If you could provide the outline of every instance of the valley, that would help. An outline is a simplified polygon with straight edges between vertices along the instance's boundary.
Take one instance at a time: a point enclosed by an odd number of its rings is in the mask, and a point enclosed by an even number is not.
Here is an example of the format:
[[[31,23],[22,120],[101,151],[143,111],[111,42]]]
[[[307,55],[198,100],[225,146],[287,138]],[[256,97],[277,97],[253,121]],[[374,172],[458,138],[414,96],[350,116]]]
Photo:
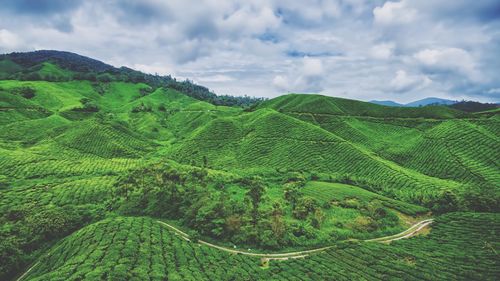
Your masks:
[[[391,107],[354,100],[310,94],[287,94],[268,100],[218,96],[195,84],[110,66],[81,56],[55,53],[35,61],[31,55],[0,56],[0,256],[0,280],[478,280],[493,280],[500,275],[499,250],[500,117],[498,110],[467,112],[442,105],[417,107]]]

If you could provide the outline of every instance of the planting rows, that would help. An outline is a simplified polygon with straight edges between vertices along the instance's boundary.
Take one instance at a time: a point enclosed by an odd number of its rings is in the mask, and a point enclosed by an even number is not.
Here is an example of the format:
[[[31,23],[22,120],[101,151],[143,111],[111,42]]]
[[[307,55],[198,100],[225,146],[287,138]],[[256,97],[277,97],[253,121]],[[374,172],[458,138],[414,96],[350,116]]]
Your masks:
[[[190,163],[194,161],[200,164],[205,156],[210,166],[217,168],[226,168],[230,166],[238,168],[260,168],[316,171],[345,174],[369,183],[372,187],[384,193],[407,201],[420,202],[431,199],[439,193],[441,188],[447,187],[456,188],[458,184],[429,177],[397,165],[374,154],[368,150],[345,141],[333,134],[305,122],[268,110],[259,110],[242,117],[244,125],[239,125],[238,120],[229,120],[213,122],[195,133],[171,154],[175,159]]]
[[[378,200],[386,207],[397,210],[408,215],[414,215],[426,212],[427,209],[419,206],[388,198],[371,192],[355,186],[335,183],[317,182],[308,182],[306,186],[301,190],[304,194],[317,199],[321,202],[330,202],[334,200],[339,201],[348,198],[355,198],[365,202],[369,202],[373,200]]]
[[[500,179],[498,171],[500,155],[500,148],[498,138],[489,135],[483,134],[471,124],[463,121],[449,121],[438,126],[426,132],[424,141],[420,142],[418,145],[406,152],[405,159],[403,165],[407,166],[433,176],[476,183],[494,182],[498,182]]]
[[[81,122],[77,128],[67,131],[63,134],[55,139],[58,143],[67,147],[73,148],[83,152],[106,158],[123,157],[138,157],[144,153],[150,145],[145,141],[131,136],[124,128],[114,127],[103,125],[93,122]]]
[[[59,206],[68,205],[76,205],[97,203],[101,203],[110,198],[113,185],[116,177],[104,176],[81,179],[73,179],[69,178],[47,183],[26,184],[21,187],[14,187],[2,192],[2,197],[0,197],[0,211],[4,213],[9,210],[21,207],[33,203],[37,205],[45,205],[54,204]]]
[[[142,165],[145,161],[141,159],[93,159],[89,158],[75,159],[55,159],[48,157],[29,155],[26,157],[23,155],[17,155],[14,157],[0,157],[0,168],[3,174],[13,178],[24,179],[29,179],[42,178],[51,176],[60,177],[66,177],[88,175],[101,175],[114,174],[128,170]]]
[[[355,244],[340,245],[325,252],[300,260],[292,260],[278,263],[269,270],[276,275],[282,276],[283,272],[288,272],[288,276],[296,276],[291,280],[495,280],[500,273],[498,258],[500,243],[498,236],[500,229],[499,214],[486,214],[458,213],[443,216],[433,223],[431,233],[427,236],[397,241],[387,245],[370,242]]]
[[[500,123],[493,119],[436,121],[426,120],[407,122],[410,120],[371,118],[347,117],[316,115],[293,115],[307,122],[319,124],[324,129],[334,133],[349,141],[363,146],[375,152],[382,157],[409,168],[430,176],[467,183],[482,184],[500,181],[498,170],[500,155],[500,151],[498,134]]]
[[[340,243],[324,252],[311,255],[305,258],[271,262],[268,269],[262,269],[258,258],[228,253],[202,245],[187,242],[153,220],[145,218],[125,218],[121,217],[110,219],[88,226],[65,239],[51,251],[48,257],[28,274],[26,280],[208,280],[445,280],[495,280],[499,273],[498,260],[500,222],[498,214],[455,213],[438,218],[434,224],[430,235],[394,242],[388,245],[371,242],[353,243]]]
[[[256,279],[254,274],[258,267],[258,259],[236,255],[232,255],[205,246],[189,243],[174,234],[153,220],[144,218],[116,218],[103,221],[80,230],[63,241],[50,254],[46,261],[33,269],[26,280],[172,280],[246,280]]]

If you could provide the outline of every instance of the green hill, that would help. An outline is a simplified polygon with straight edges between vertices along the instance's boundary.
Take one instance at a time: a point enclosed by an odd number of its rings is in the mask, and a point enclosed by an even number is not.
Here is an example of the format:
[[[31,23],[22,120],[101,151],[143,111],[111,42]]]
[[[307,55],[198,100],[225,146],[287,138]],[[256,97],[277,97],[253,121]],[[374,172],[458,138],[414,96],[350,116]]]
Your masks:
[[[389,117],[412,118],[422,118],[443,119],[466,116],[464,112],[452,109],[445,106],[433,106],[409,108],[384,106],[371,103],[339,98],[308,94],[309,95],[293,94],[287,94],[264,102],[259,106],[262,108],[271,108],[284,113],[299,115],[305,114],[326,115],[366,116],[369,117]]]
[[[215,168],[232,167],[239,169],[309,171],[315,171],[329,173],[337,177],[344,176],[363,182],[372,189],[411,202],[430,202],[440,195],[443,190],[448,188],[461,190],[457,182],[441,180],[427,176],[383,158],[363,147],[348,141],[333,133],[278,112],[265,109],[261,109],[254,112],[231,118],[217,119],[200,128],[174,150],[173,158],[188,163],[201,163],[205,157],[210,165]]]
[[[467,280],[494,280],[499,273],[497,265],[495,249],[500,245],[496,235],[500,227],[497,215],[459,213],[440,217],[428,236],[386,245],[375,243],[363,243],[341,244],[335,248],[306,258],[281,261],[271,261],[271,268],[264,270],[260,267],[260,258],[231,254],[203,245],[187,242],[153,220],[141,218],[120,218],[109,219],[86,227],[68,237],[51,249],[42,263],[37,264],[24,280],[165,280],[277,280],[320,280],[333,278],[337,280],[351,280],[355,279],[372,280],[402,279],[407,280],[434,280],[438,279]],[[493,224],[493,228],[489,229],[484,226]],[[468,255],[461,255],[463,248]],[[474,258],[474,266],[469,265]]]
[[[494,280],[499,273],[497,264],[500,194],[500,117],[498,110],[468,113],[444,106],[406,107],[388,107],[359,101],[316,95],[289,94],[268,100],[217,96],[206,88],[187,81],[180,82],[169,76],[148,75],[126,68],[117,68],[92,59],[65,52],[43,51],[0,55],[0,265],[0,280],[14,280],[32,265],[37,264],[22,280],[398,280]],[[187,242],[156,221],[165,220],[196,237],[222,246],[260,252],[292,252],[328,246],[332,248],[300,259],[273,260],[267,268],[257,257],[229,254],[218,249]],[[358,241],[399,233],[414,223],[431,217],[436,219],[432,225],[419,231],[423,236],[392,242],[388,245]]]

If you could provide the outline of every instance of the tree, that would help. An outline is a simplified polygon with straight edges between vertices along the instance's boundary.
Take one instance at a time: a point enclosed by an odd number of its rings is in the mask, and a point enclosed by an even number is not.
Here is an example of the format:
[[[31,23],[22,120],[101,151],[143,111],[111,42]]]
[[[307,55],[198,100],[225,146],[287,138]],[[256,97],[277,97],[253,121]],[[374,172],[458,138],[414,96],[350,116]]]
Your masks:
[[[468,186],[464,191],[463,195],[462,204],[466,208],[476,211],[485,212],[500,212],[500,199],[497,190],[494,186],[472,185],[474,186]]]
[[[295,210],[296,204],[298,200],[302,197],[302,194],[296,186],[292,184],[285,184],[284,191],[284,199],[289,202],[292,208],[292,210]]]
[[[278,201],[273,204],[273,208],[271,214],[271,227],[273,232],[275,236],[279,240],[281,240],[286,230],[286,227],[283,218],[283,210],[281,205]]]
[[[450,190],[445,190],[445,191],[441,193],[439,197],[435,202],[432,208],[433,211],[438,213],[442,213],[447,212],[456,211],[458,207],[458,198],[455,193]]]
[[[316,228],[319,229],[324,221],[325,217],[325,215],[321,208],[317,208],[314,212],[314,214],[311,221],[311,225]]]
[[[36,90],[30,87],[21,87],[13,90],[13,92],[18,94],[27,99],[32,99],[34,96],[35,98]]]
[[[239,232],[242,225],[242,219],[241,215],[237,214],[232,214],[226,218],[226,227],[227,231],[231,234],[235,234]]]
[[[306,197],[301,198],[293,212],[294,217],[298,219],[305,219],[319,207],[318,203],[314,198],[306,196]]]
[[[258,214],[259,214],[258,210],[260,203],[265,191],[265,187],[261,181],[256,179],[253,179],[249,181],[250,187],[246,194],[250,199],[252,204],[252,221],[254,226],[256,226],[258,221]]]

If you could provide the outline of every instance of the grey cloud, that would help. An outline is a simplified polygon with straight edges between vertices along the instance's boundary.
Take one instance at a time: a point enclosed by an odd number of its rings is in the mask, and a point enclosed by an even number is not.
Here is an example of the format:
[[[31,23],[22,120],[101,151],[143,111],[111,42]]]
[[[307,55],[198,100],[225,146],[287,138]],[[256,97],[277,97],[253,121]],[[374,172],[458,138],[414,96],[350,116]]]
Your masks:
[[[459,22],[463,22],[465,20],[475,20],[483,22],[497,21],[500,20],[500,2],[496,0],[483,0],[479,1],[457,0],[444,0],[438,1],[427,0],[423,1],[413,1],[411,4],[423,12],[441,20],[452,19]]]
[[[173,16],[171,11],[166,2],[152,1],[148,0],[144,1],[128,0],[118,0],[116,1],[105,3],[110,14],[115,14],[118,19],[122,24],[144,26],[152,23],[156,24],[164,22],[171,22]]]
[[[393,99],[403,102],[429,96],[452,98],[472,97],[487,101],[498,100],[498,92],[490,89],[500,89],[500,82],[497,78],[500,71],[500,39],[499,2],[491,0],[477,1],[453,0],[431,1],[391,0],[402,8],[397,11],[402,15],[413,9],[414,15],[403,24],[394,19],[376,23],[374,8],[383,7],[387,1],[353,0],[313,0],[306,3],[289,0],[230,0],[226,1],[212,0],[191,1],[187,0],[125,0],[51,1],[5,0],[0,11],[0,51],[32,50],[41,48],[73,51],[117,65],[137,66],[144,70],[190,78],[224,94],[242,94],[273,97],[287,91],[305,91],[367,100],[374,99]],[[414,55],[426,50],[463,50],[463,57],[429,53],[419,59]],[[304,66],[304,58],[320,61],[320,66],[316,61]],[[405,75],[396,76],[399,70],[404,70]]]
[[[7,16],[12,22],[27,22],[37,26],[47,26],[55,29],[59,31],[68,33],[73,31],[73,26],[71,22],[71,13],[77,9],[82,5],[83,1],[79,0],[72,1],[56,0],[6,0],[2,2],[2,9],[0,9],[0,15]]]
[[[73,0],[69,1],[65,0],[2,0],[2,9],[8,10],[15,14],[45,15],[66,12],[74,9],[78,7],[82,4],[82,0]]]

